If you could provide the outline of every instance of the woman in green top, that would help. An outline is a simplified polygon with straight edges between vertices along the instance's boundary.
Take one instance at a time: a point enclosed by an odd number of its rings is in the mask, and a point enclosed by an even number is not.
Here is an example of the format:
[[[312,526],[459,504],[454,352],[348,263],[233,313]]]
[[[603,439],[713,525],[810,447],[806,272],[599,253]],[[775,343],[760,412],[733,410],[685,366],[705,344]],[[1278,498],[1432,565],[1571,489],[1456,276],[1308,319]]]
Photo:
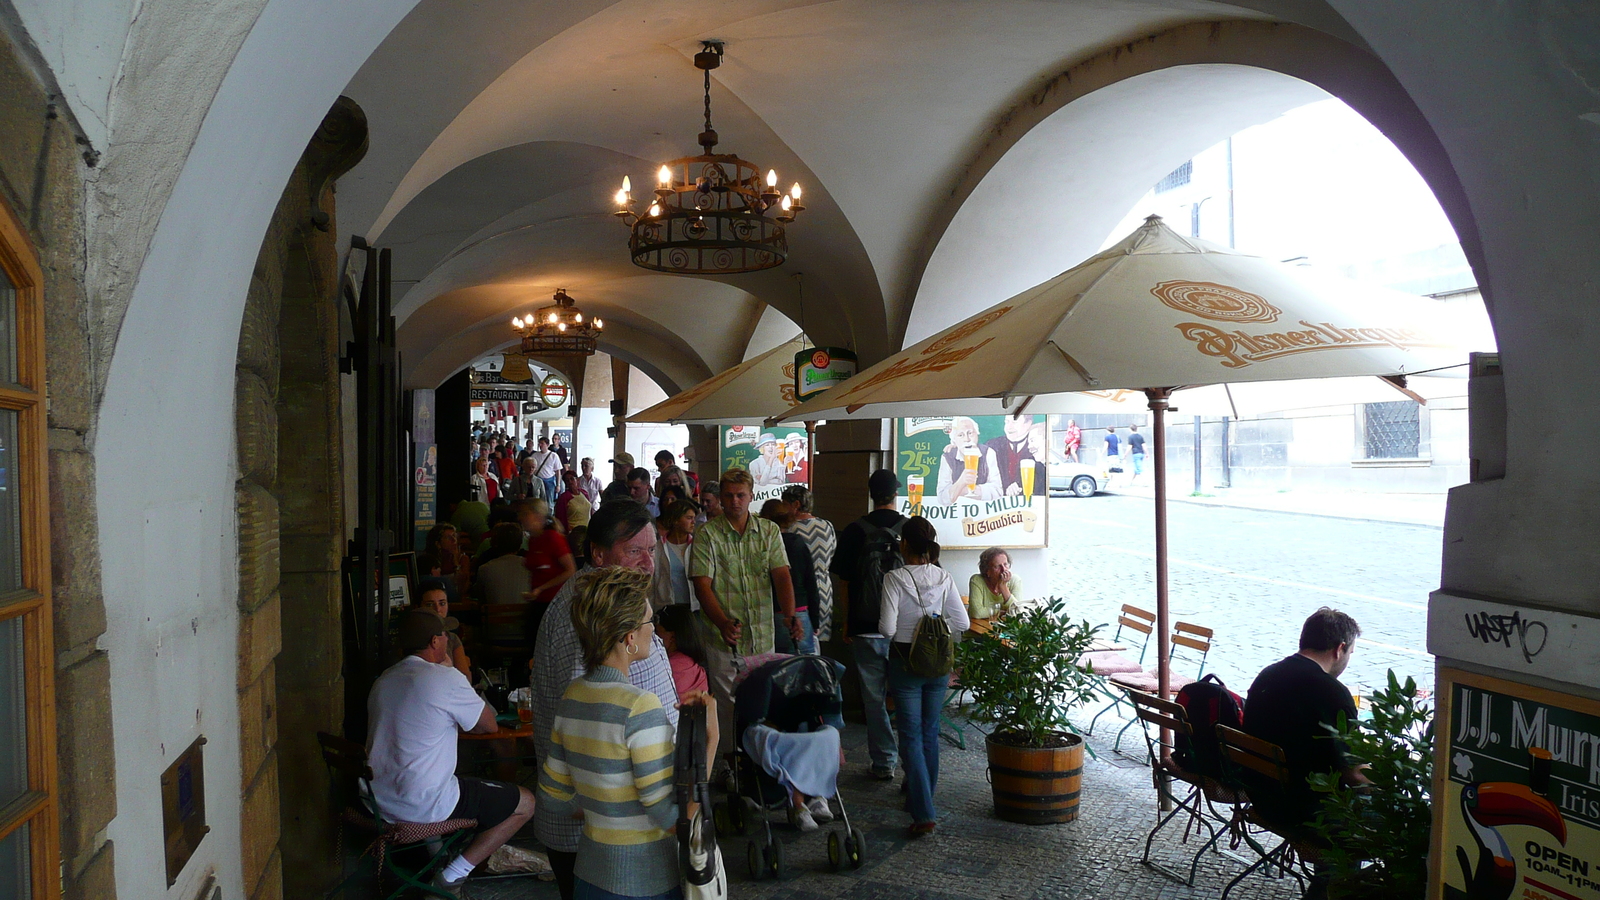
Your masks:
[[[971,577],[969,584],[969,615],[973,618],[989,619],[1009,609],[1021,589],[1020,580],[1012,574],[1010,557],[1004,549],[996,547],[985,550],[980,556],[980,571]]]

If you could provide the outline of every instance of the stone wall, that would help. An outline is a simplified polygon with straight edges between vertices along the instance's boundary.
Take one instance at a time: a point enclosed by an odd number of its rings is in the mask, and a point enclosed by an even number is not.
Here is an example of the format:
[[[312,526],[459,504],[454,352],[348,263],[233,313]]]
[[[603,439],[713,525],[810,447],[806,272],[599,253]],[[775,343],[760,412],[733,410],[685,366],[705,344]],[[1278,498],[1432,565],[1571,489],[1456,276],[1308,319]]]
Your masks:
[[[365,119],[354,104],[343,98],[328,115],[290,179],[264,239],[250,285],[240,333],[236,373],[237,485],[240,572],[238,668],[241,762],[243,878],[250,900],[314,896],[331,884],[339,863],[328,787],[315,736],[318,731],[338,732],[343,713],[339,570],[344,535],[342,434],[338,364],[339,255],[331,227],[331,180],[359,159],[366,142]]]
[[[103,831],[117,813],[108,658],[96,645],[105,628],[95,497],[95,462],[88,445],[96,399],[93,376],[98,361],[88,336],[92,303],[84,288],[84,188],[90,171],[68,123],[17,48],[0,29],[0,198],[26,227],[44,274],[51,571],[56,674],[59,822],[64,898],[106,900],[116,897],[113,847]]]

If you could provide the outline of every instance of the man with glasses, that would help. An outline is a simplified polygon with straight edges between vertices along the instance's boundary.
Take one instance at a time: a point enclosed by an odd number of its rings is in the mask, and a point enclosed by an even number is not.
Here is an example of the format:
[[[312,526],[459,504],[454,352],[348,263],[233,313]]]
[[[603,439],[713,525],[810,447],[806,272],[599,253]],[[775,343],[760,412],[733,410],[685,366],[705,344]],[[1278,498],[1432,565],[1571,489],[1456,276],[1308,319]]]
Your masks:
[[[536,638],[531,681],[535,748],[540,765],[547,758],[551,731],[557,707],[570,682],[584,674],[582,647],[571,619],[571,606],[575,598],[574,580],[567,580],[550,604]],[[621,566],[653,574],[656,533],[652,515],[641,504],[620,499],[606,502],[590,518],[588,534],[590,561],[594,567]],[[545,847],[563,900],[572,900],[575,887],[574,869],[582,821],[535,813],[535,834]],[[633,663],[628,674],[630,684],[657,695],[674,730],[678,722],[677,694],[666,652],[659,637],[653,637],[650,657]]]

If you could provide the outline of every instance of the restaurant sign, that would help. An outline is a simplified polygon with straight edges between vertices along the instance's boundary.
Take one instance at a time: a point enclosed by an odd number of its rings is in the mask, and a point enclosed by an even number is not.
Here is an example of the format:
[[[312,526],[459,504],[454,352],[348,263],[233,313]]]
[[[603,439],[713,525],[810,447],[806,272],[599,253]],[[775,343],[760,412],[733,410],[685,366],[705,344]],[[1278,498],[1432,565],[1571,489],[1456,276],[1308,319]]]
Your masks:
[[[550,374],[542,381],[539,387],[540,396],[546,408],[554,409],[565,405],[570,395],[570,385],[558,375]]]
[[[514,388],[471,388],[469,392],[469,400],[474,401],[511,401],[522,402],[528,398],[527,390]]]
[[[854,376],[857,370],[857,356],[847,349],[831,347],[814,347],[796,352],[794,364],[794,401],[803,402]]]
[[[1600,900],[1600,702],[1442,666],[1438,673],[1442,701],[1436,717],[1434,872],[1431,900]]]

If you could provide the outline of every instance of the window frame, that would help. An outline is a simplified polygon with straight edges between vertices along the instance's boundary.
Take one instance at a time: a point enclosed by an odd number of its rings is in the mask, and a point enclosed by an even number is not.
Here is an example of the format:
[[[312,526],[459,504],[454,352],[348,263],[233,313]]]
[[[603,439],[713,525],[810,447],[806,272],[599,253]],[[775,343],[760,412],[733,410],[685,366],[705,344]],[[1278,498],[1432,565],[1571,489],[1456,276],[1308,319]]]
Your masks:
[[[17,445],[13,450],[15,477],[8,479],[17,491],[22,589],[0,594],[0,620],[22,618],[24,695],[29,791],[0,812],[0,840],[28,824],[32,900],[60,896],[59,831],[54,674],[53,620],[51,615],[46,383],[43,304],[43,274],[26,231],[8,204],[0,197],[0,268],[15,288],[17,385],[0,384],[0,409],[17,411]]]

